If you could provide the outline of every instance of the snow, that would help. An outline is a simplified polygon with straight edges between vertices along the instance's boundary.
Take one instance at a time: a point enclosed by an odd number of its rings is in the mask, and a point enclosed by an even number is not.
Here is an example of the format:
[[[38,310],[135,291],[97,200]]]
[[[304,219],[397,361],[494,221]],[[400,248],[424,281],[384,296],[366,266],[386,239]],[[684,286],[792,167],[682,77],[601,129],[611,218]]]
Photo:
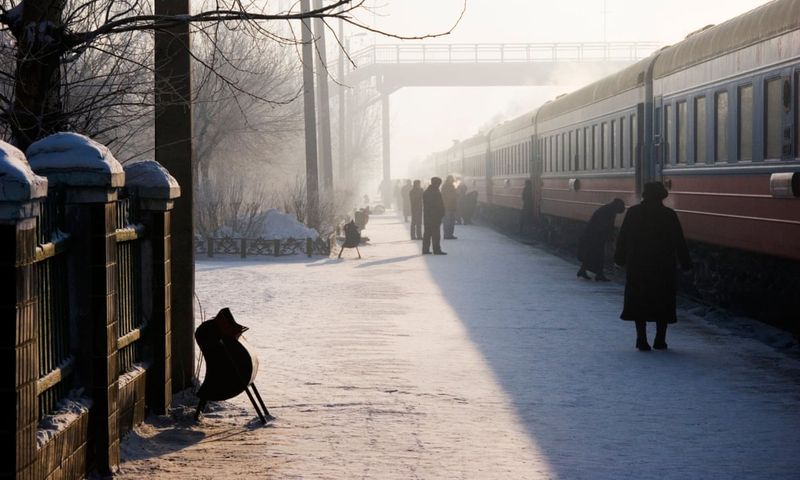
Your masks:
[[[263,229],[262,238],[269,239],[286,239],[290,238],[297,239],[303,239],[310,238],[315,239],[319,236],[316,230],[307,227],[297,220],[295,216],[290,214],[284,213],[276,209],[270,209],[265,212],[265,219]]]
[[[82,415],[88,413],[92,403],[90,399],[82,396],[82,392],[78,392],[74,397],[64,399],[57,404],[56,412],[51,415],[44,416],[40,422],[36,434],[37,445],[40,449],[50,440],[73,423]]]
[[[228,305],[239,323],[251,328],[244,334],[261,361],[256,383],[275,420],[262,427],[245,395],[214,404],[198,424],[190,420],[196,400],[190,396],[179,398],[173,416],[153,417],[122,441],[122,479],[175,479],[260,478],[491,479],[795,479],[800,465],[797,447],[800,442],[800,351],[779,349],[695,315],[699,306],[683,300],[678,323],[668,331],[669,351],[637,352],[633,324],[619,320],[623,285],[577,280],[575,264],[478,226],[457,226],[458,240],[443,242],[447,257],[419,255],[420,243],[408,240],[407,225],[392,217],[372,215],[368,227],[371,244],[361,248],[362,261],[349,249],[342,258],[209,259],[196,263],[197,294],[208,317]]]
[[[68,185],[85,186],[119,187],[124,185],[124,172],[122,166],[115,158],[107,147],[85,136],[71,132],[61,132],[49,136],[32,144],[26,152],[31,168],[38,174],[47,176],[54,183],[63,183]]]
[[[137,162],[125,164],[124,168],[126,183],[126,188],[130,190],[135,190],[144,198],[153,199],[170,200],[180,196],[180,187],[176,179],[162,166],[157,162],[153,160],[146,160]]]
[[[33,172],[22,151],[0,139],[0,202],[26,202],[38,198],[47,197],[48,182],[46,178],[37,175]]]

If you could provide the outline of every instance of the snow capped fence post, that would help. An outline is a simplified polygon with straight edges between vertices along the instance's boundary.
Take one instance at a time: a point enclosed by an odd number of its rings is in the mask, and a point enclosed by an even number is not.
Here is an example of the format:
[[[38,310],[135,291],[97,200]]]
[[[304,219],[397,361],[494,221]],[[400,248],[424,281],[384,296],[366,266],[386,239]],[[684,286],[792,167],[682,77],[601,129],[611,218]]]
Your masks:
[[[7,446],[0,462],[0,478],[32,478],[36,451],[36,430],[38,421],[37,386],[38,375],[37,362],[38,353],[36,331],[37,292],[33,280],[33,271],[37,247],[37,217],[41,203],[47,195],[48,180],[34,174],[21,151],[0,140],[0,246],[0,276],[3,280],[0,304],[0,352],[13,363],[3,365],[3,374],[0,378],[0,399],[7,408],[17,409],[5,412],[0,421],[0,437]]]
[[[142,293],[145,321],[147,325],[146,341],[152,352],[151,363],[147,371],[146,402],[151,411],[157,414],[165,414],[171,405],[172,399],[171,336],[171,271],[171,215],[175,199],[180,196],[180,187],[175,179],[157,162],[149,160],[126,165],[124,169],[126,178],[126,190],[138,199],[142,222],[148,235],[142,250],[142,266],[144,271],[150,274],[149,282],[146,281]]]
[[[109,474],[118,468],[119,461],[118,384],[119,377],[117,337],[118,327],[116,305],[118,284],[117,273],[116,226],[118,189],[124,185],[125,177],[122,167],[106,147],[86,137],[73,133],[57,133],[32,144],[26,152],[31,168],[38,174],[47,177],[50,187],[63,190],[65,202],[65,228],[71,237],[69,261],[70,295],[76,306],[70,309],[76,334],[78,358],[76,370],[80,383],[86,387],[92,402],[90,414],[92,429],[89,433],[93,440],[94,450],[89,454],[100,474]]]

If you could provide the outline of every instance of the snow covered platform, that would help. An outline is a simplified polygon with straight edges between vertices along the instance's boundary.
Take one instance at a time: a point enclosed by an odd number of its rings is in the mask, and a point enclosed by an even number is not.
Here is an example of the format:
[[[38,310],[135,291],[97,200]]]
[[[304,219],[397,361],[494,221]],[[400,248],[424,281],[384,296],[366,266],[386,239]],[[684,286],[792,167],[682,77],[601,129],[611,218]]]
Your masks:
[[[419,243],[408,239],[407,225],[390,216],[372,216],[365,232],[372,244],[361,248],[362,261],[349,249],[341,260],[296,258],[246,260],[208,259],[197,264],[197,291],[208,316],[228,305],[239,322],[251,328],[245,335],[261,361],[257,383],[275,420],[262,428],[245,396],[218,404],[195,425],[191,399],[171,417],[152,418],[122,441],[122,478],[207,479],[231,478],[424,479],[794,479],[800,471],[800,364],[794,351],[782,352],[684,311],[668,333],[669,351],[638,352],[634,347],[634,325],[619,320],[623,286],[576,280],[574,264],[479,226],[456,227],[457,240],[442,243],[449,256],[421,256]]]

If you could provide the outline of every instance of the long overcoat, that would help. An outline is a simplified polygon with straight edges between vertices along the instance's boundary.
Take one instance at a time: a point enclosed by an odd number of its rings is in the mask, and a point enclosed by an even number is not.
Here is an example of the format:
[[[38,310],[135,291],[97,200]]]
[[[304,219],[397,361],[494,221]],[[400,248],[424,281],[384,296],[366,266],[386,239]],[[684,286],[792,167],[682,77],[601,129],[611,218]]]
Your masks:
[[[626,267],[626,280],[623,311],[620,318],[626,320],[676,323],[676,260],[685,271],[691,268],[691,261],[680,223],[675,211],[662,205],[660,201],[645,201],[628,210],[622,225],[616,246],[615,263]]]
[[[455,187],[453,182],[446,182],[441,186],[441,195],[443,199],[444,207],[446,212],[451,213],[455,213],[457,209],[458,194]]]
[[[603,272],[605,253],[605,243],[610,240],[614,231],[614,225],[617,213],[616,207],[613,203],[609,203],[598,208],[593,214],[579,239],[578,248],[578,258],[586,269],[599,274]]]
[[[418,187],[412,187],[409,193],[408,198],[409,196],[410,212],[412,218],[418,218],[420,221],[422,217],[423,201],[423,192],[422,188]]]
[[[409,194],[413,186],[407,184],[402,187],[400,194],[402,198],[402,211],[404,216],[408,216],[411,215],[411,207]]]
[[[424,224],[427,225],[436,226],[440,224],[445,213],[444,205],[441,192],[440,192],[438,186],[430,185],[423,194],[423,202]]]

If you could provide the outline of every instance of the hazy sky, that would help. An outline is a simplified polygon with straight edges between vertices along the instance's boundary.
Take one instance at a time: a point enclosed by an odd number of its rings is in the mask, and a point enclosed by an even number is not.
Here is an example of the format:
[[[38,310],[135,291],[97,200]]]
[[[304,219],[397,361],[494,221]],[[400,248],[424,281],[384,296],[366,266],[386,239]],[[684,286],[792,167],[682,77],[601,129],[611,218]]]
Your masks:
[[[652,41],[668,44],[677,43],[689,33],[709,24],[720,23],[765,3],[761,0],[658,0],[571,0],[549,1],[523,0],[467,0],[467,10],[462,20],[450,36],[428,41],[439,43],[517,43],[602,41],[604,35],[602,10],[606,10],[605,34],[608,41]],[[391,104],[393,177],[404,177],[408,161],[450,146],[453,139],[462,139],[473,134],[490,120],[517,115],[575,87],[541,88],[517,87],[513,88],[403,88],[391,96]],[[383,30],[408,35],[446,31],[457,18],[464,0],[369,0],[375,6],[375,13],[365,13],[360,19]],[[371,43],[374,39],[362,36],[353,39],[353,47]],[[378,38],[377,43],[396,43],[394,39]]]

